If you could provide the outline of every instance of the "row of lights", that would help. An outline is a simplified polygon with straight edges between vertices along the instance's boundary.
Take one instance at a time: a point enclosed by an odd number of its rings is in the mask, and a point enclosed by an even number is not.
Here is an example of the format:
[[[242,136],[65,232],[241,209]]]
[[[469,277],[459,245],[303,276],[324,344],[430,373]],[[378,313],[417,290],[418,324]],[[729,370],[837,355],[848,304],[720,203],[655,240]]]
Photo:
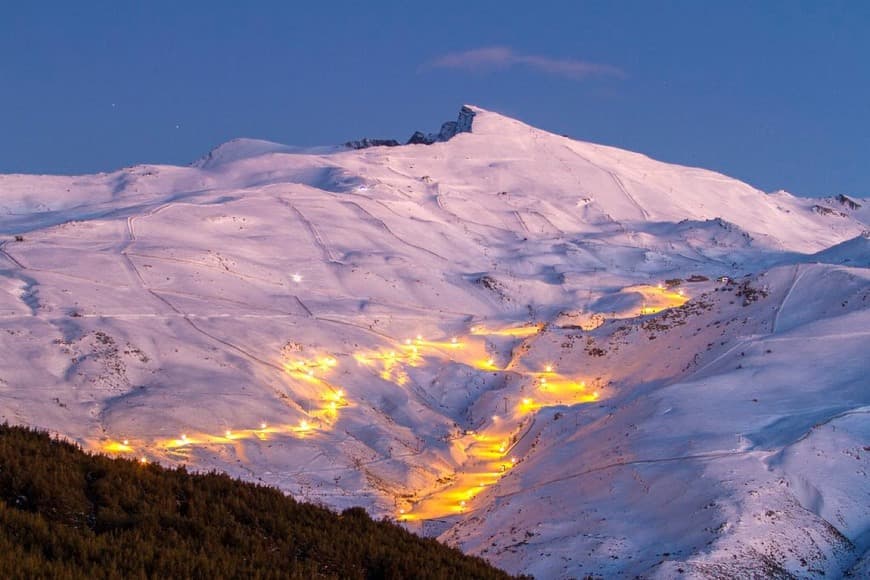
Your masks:
[[[539,405],[530,397],[523,397],[518,409],[522,412],[529,412]],[[551,363],[546,363],[543,367],[543,371],[539,371],[537,374],[553,375],[555,372],[555,365]],[[516,457],[510,457],[510,463],[501,463],[501,474],[505,473],[508,469],[516,465],[517,461]],[[403,521],[407,521],[414,516],[404,509],[399,509],[399,519]],[[501,441],[496,448],[498,453],[503,456],[508,450],[507,442]],[[548,384],[548,380],[547,376],[541,376],[537,381],[541,388],[545,389]],[[465,511],[468,499],[461,499],[456,506],[459,511]],[[586,386],[585,381],[579,381],[575,386],[582,391]],[[501,419],[498,414],[491,417],[493,424],[500,422]],[[476,487],[481,489],[488,484],[484,481],[479,481]],[[599,393],[596,391],[590,394],[592,400],[598,399]],[[494,366],[494,359],[488,359],[485,364],[488,366]],[[477,437],[483,437],[478,435],[473,431],[469,431],[465,434]],[[499,478],[498,473],[494,477]]]
[[[182,447],[195,444],[193,440],[186,433],[182,433],[178,439],[174,440],[175,444],[174,447]],[[298,432],[306,432],[313,429],[311,424],[304,418],[294,430]],[[123,448],[116,449],[123,452],[132,451],[129,440],[125,438],[122,442]],[[224,433],[224,438],[230,440],[238,437],[232,430],[228,429]],[[259,431],[262,432],[269,428],[267,422],[262,422],[259,426]],[[149,462],[146,456],[142,456],[139,461],[144,464]]]

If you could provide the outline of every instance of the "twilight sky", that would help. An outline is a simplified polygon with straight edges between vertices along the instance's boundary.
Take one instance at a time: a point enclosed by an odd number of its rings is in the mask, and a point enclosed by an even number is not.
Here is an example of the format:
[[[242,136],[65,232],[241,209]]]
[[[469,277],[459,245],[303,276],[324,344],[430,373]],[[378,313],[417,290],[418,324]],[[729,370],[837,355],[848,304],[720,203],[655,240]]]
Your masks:
[[[472,103],[575,138],[635,150],[666,161],[719,170],[768,191],[783,188],[801,195],[870,194],[870,1],[561,1],[340,1],[135,0],[7,0],[0,12],[0,172],[89,173],[140,163],[186,164],[225,140],[245,136],[298,145],[332,144],[363,136],[406,139],[415,129],[436,130],[442,121],[454,118],[461,103]]]

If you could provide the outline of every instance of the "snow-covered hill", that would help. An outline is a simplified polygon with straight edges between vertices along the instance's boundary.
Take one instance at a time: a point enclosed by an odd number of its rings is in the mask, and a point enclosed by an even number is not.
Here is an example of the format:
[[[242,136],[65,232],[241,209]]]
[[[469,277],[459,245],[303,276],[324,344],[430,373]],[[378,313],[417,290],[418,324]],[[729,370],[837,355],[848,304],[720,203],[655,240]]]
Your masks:
[[[0,420],[48,428],[92,448],[152,461],[219,469],[337,507],[360,505],[486,557],[509,570],[548,578],[592,575],[731,576],[749,572],[837,576],[858,562],[870,543],[870,489],[868,485],[870,300],[866,208],[851,198],[815,200],[762,192],[718,173],[662,163],[638,154],[560,137],[482,109],[469,108],[447,140],[393,147],[299,149],[251,139],[226,143],[189,167],[141,166],[88,177],[0,175]]]

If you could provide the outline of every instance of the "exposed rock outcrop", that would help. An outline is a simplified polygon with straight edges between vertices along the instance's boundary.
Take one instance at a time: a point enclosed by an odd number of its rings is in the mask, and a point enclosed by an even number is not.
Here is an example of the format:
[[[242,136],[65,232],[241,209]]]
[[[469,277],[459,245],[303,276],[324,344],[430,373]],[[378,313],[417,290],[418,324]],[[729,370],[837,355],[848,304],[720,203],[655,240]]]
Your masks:
[[[843,194],[838,194],[835,199],[848,208],[854,210],[860,209],[862,206],[859,202]]]
[[[463,106],[460,110],[457,120],[445,122],[437,133],[424,133],[420,131],[414,132],[405,144],[423,144],[427,145],[439,142],[446,142],[459,133],[471,132],[475,111],[467,106]],[[349,141],[344,144],[347,148],[358,149],[379,146],[385,146],[392,147],[402,145],[398,141],[391,139],[371,139],[366,138],[359,140]]]
[[[400,144],[396,139],[378,139],[362,138],[364,139],[348,141],[344,145],[347,147],[353,149],[366,149],[364,148],[383,146],[390,147],[399,146]]]

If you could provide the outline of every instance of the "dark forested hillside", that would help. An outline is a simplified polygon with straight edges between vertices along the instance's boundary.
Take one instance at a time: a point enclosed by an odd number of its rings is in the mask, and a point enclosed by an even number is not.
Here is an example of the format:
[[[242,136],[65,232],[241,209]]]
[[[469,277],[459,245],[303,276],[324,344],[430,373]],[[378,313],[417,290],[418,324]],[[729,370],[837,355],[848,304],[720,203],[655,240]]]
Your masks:
[[[468,557],[433,540],[420,538],[391,523],[372,520],[362,509],[354,508],[339,514],[317,506],[297,502],[275,489],[234,480],[223,474],[192,474],[185,471],[85,453],[73,445],[27,429],[0,425],[0,578],[52,577],[125,578],[149,577],[248,578],[504,578],[508,576],[477,558]]]

